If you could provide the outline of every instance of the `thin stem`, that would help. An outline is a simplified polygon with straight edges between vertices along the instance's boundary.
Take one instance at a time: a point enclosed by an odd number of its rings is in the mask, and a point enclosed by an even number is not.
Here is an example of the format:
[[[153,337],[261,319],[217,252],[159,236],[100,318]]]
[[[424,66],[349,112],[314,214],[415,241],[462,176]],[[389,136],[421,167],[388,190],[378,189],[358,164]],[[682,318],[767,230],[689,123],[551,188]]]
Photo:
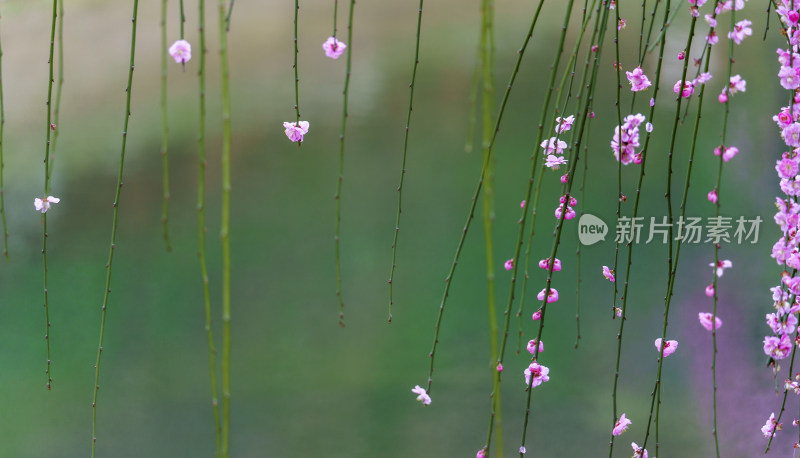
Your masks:
[[[633,232],[627,244],[627,256],[624,285],[621,298],[622,302],[619,329],[617,336],[617,353],[615,367],[614,381],[612,394],[613,412],[612,425],[617,421],[617,393],[620,373],[621,355],[624,327],[626,321],[627,301],[633,253]],[[648,132],[642,150],[642,161],[633,206],[632,221],[636,221],[638,214],[648,155],[648,149],[652,134]],[[660,79],[666,42],[662,39],[658,56],[656,72],[654,82],[653,103],[650,109],[648,120],[652,120],[654,116],[656,103],[660,87]],[[669,17],[670,5],[670,0],[667,0],[664,13],[664,21],[662,25],[662,30],[666,25]],[[609,443],[609,458],[613,453],[614,435],[611,435]]]
[[[184,28],[186,20],[184,12],[184,2],[183,0],[179,0],[180,20],[180,39],[183,40],[185,35],[184,34]]]
[[[680,251],[682,245],[683,237],[679,238],[673,255],[673,224],[671,193],[672,163],[676,138],[677,128],[680,118],[682,96],[678,93],[675,118],[672,131],[668,159],[666,198],[669,221],[668,232],[669,241],[668,274],[668,283],[665,298],[665,307],[662,331],[662,342],[666,342],[666,335],[669,313]],[[663,344],[659,354],[657,374],[648,420],[647,429],[642,448],[646,448],[647,441],[649,437],[653,409],[655,406],[655,419],[656,449],[660,445],[658,436],[659,428],[661,381],[661,376],[663,364],[663,353],[664,347]],[[690,151],[682,200],[680,207],[681,211],[680,220],[684,218],[695,150],[701,115],[705,85],[703,85],[698,96],[698,108]],[[693,40],[696,22],[696,18],[692,17],[689,34],[685,48],[687,53],[681,78],[682,85],[685,82],[690,58],[688,54]],[[705,71],[709,70],[710,56],[706,56]]]
[[[63,37],[63,29],[64,7],[63,0],[58,2],[58,6],[59,10],[58,15],[57,34],[58,38],[56,40],[58,57],[57,62],[58,83],[56,87],[56,93],[53,114],[52,125],[56,126],[52,132],[52,136],[50,148],[50,167],[49,174],[52,178],[56,151],[57,142],[60,130],[60,109],[64,77],[64,67],[63,62],[64,58]],[[52,188],[48,187],[46,194],[50,194]],[[52,180],[47,183],[53,184]]]
[[[464,225],[448,275],[445,280],[445,288],[440,305],[434,330],[434,338],[431,352],[429,353],[430,365],[427,387],[427,392],[430,394],[435,361],[435,355],[439,340],[438,338],[444,311],[451,283],[467,233],[470,227],[488,166],[487,162],[491,160],[491,156],[499,128],[512,88],[520,67],[522,59],[526,50],[545,0],[540,0],[528,31],[521,47],[517,52],[517,59],[499,109],[489,148],[489,152],[484,158],[479,180],[476,189],[473,194],[467,219]]]
[[[231,16],[233,9],[235,1],[236,0],[230,0],[230,3],[224,20],[225,22],[225,32],[228,32],[230,29]]]
[[[231,397],[230,386],[231,323],[231,268],[229,231],[230,217],[231,165],[230,157],[231,153],[231,113],[229,65],[227,47],[227,27],[230,17],[230,11],[226,19],[225,12],[225,0],[218,0],[219,38],[221,74],[222,118],[222,212],[220,237],[222,245],[222,321],[223,331],[222,354],[222,431],[220,453],[221,458],[228,458],[229,454],[230,420],[230,401]]]
[[[299,0],[295,0],[294,32],[293,40],[294,48],[294,59],[293,63],[295,94],[295,103],[294,107],[296,112],[296,121],[298,126],[300,121],[299,98],[299,92],[298,47],[298,26],[299,4]],[[298,141],[298,147],[301,147],[302,141]]]
[[[49,69],[47,99],[46,103],[47,109],[47,118],[45,127],[46,133],[46,144],[44,162],[44,199],[47,199],[48,193],[50,189],[50,153],[52,126],[52,118],[51,102],[54,77],[54,46],[56,29],[57,13],[57,0],[53,0],[49,55]],[[46,363],[47,389],[51,389],[52,383],[50,341],[50,328],[47,274],[47,215],[43,211],[42,215],[43,235],[42,240],[43,274],[44,305],[46,322],[45,332],[46,354],[47,359]]]
[[[168,225],[168,215],[170,195],[168,163],[168,139],[169,135],[168,122],[167,97],[167,29],[166,25],[167,11],[167,0],[162,0],[161,12],[161,93],[160,91],[162,118],[161,145],[160,153],[162,161],[162,184],[163,190],[162,213],[161,217],[163,237],[167,252],[172,250],[170,241]],[[181,40],[183,37],[183,1],[181,0]]]
[[[4,192],[4,172],[3,145],[3,137],[5,121],[4,110],[4,98],[2,80],[2,48],[0,45],[0,219],[2,220],[3,232],[3,247],[4,255],[7,261],[9,260],[8,247],[8,234],[5,215]],[[57,95],[57,101],[59,100]]]
[[[482,73],[482,147],[483,158],[487,165],[485,188],[482,201],[482,211],[486,260],[487,306],[490,346],[489,368],[493,383],[492,398],[492,421],[496,423],[497,435],[495,446],[496,456],[503,457],[502,424],[502,398],[500,388],[500,374],[497,369],[498,349],[498,329],[496,313],[495,288],[495,261],[493,245],[494,197],[494,182],[495,160],[488,160],[493,125],[492,119],[494,88],[494,69],[493,48],[494,26],[494,0],[481,0],[481,15],[482,19],[480,52]]]
[[[133,0],[132,28],[130,58],[126,91],[126,104],[124,116],[120,162],[118,177],[113,208],[111,239],[108,260],[106,266],[107,271],[101,312],[100,334],[95,369],[92,407],[93,411],[92,420],[92,451],[91,456],[94,458],[96,445],[97,409],[101,355],[103,350],[103,343],[108,302],[110,291],[113,257],[116,244],[116,236],[118,224],[118,215],[121,190],[123,185],[123,175],[125,154],[127,141],[127,134],[130,115],[131,99],[131,94],[135,57],[136,32],[138,8],[138,0]]]
[[[474,67],[471,86],[468,98],[470,106],[469,111],[468,118],[467,133],[465,145],[465,152],[469,153],[472,152],[475,134],[475,129],[477,122],[477,97],[479,89],[481,77],[481,47],[479,42],[476,54],[476,61]]]
[[[344,150],[346,127],[348,116],[348,105],[349,87],[351,72],[352,42],[352,29],[355,0],[351,0],[350,5],[348,23],[348,41],[349,47],[347,53],[346,74],[343,92],[343,111],[340,138],[339,159],[339,174],[336,193],[334,197],[336,203],[335,230],[335,262],[336,284],[336,294],[339,304],[339,322],[340,326],[344,327],[344,304],[342,296],[341,279],[340,248],[341,203],[341,196],[344,168]]]
[[[418,11],[416,35],[414,63],[412,69],[411,81],[409,85],[409,105],[405,127],[403,149],[401,171],[399,183],[397,188],[398,196],[397,212],[395,228],[392,245],[392,264],[388,281],[389,289],[389,314],[388,321],[390,324],[392,320],[393,296],[393,284],[396,261],[397,248],[402,210],[402,199],[403,185],[406,172],[406,165],[409,135],[409,129],[412,115],[416,74],[419,62],[419,53],[423,8],[424,0],[420,0]]]
[[[670,26],[680,10],[679,8],[676,8],[671,15],[668,20],[665,26],[661,30],[661,31],[653,43],[652,42],[648,48],[647,46],[647,53],[651,52],[655,47],[665,36],[668,27]],[[689,51],[687,48],[687,54]]]
[[[333,22],[333,31],[332,35],[334,38],[336,37],[337,29],[338,5],[338,0],[334,0]]]
[[[207,51],[205,37],[205,0],[199,0],[199,31],[200,51],[198,69],[199,91],[198,155],[198,195],[197,200],[198,222],[198,257],[200,262],[205,318],[205,330],[207,334],[209,357],[209,370],[212,406],[214,421],[214,432],[216,447],[216,454],[219,458],[221,451],[221,434],[220,415],[218,401],[218,392],[216,362],[216,350],[214,342],[212,327],[212,317],[209,287],[209,278],[207,268],[205,249],[206,226],[205,221],[205,184],[206,162],[205,137],[206,102],[206,79],[205,68]]]

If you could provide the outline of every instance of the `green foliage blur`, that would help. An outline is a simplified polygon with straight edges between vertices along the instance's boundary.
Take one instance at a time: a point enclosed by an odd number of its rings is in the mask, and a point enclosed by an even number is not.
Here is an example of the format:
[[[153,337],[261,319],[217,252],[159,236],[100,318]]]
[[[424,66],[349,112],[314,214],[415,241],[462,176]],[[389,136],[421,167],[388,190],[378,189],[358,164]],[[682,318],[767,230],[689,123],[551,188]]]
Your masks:
[[[470,457],[483,446],[489,417],[491,382],[482,227],[474,223],[458,266],[444,318],[430,406],[423,409],[409,389],[426,384],[433,327],[447,274],[481,167],[480,147],[467,154],[468,113],[480,22],[478,2],[443,1],[426,3],[396,271],[394,320],[388,325],[388,279],[418,2],[411,0],[357,3],[355,14],[350,112],[346,149],[341,245],[346,328],[337,326],[333,252],[334,199],[345,61],[325,58],[320,45],[331,33],[333,1],[300,1],[300,111],[312,127],[300,149],[284,137],[282,121],[294,121],[292,2],[236,2],[230,34],[233,120],[233,199],[231,236],[233,264],[232,456],[244,457]],[[62,199],[48,214],[48,255],[53,391],[46,390],[40,217],[31,204],[42,192],[50,3],[39,0],[0,1],[5,99],[5,194],[11,260],[0,265],[0,457],[86,457],[91,443],[91,395],[122,122],[129,42],[130,1],[67,1],[65,23],[65,82],[52,193]],[[169,86],[172,253],[166,253],[161,237],[160,76],[159,1],[141,1],[129,144],[98,402],[98,457],[199,457],[215,455],[197,239],[196,199],[197,61],[170,67]],[[777,25],[763,42],[765,12],[750,4],[741,14],[753,21],[754,34],[736,49],[734,71],[748,80],[748,91],[731,97],[730,142],[742,152],[725,166],[720,196],[724,216],[762,217],[759,244],[725,245],[720,254],[735,265],[720,279],[719,428],[725,457],[755,457],[765,445],[759,429],[778,403],[759,343],[768,330],[762,321],[780,271],[768,254],[778,232],[772,224],[772,202],[779,191],[772,164],[783,148],[771,118],[789,99],[776,80]],[[553,279],[562,299],[548,310],[541,363],[550,367],[550,381],[535,389],[527,454],[544,457],[605,456],[612,422],[611,400],[618,321],[612,320],[613,286],[601,276],[601,265],[613,266],[614,239],[581,249],[581,341],[575,350],[576,220],[568,224],[559,254],[565,268]],[[697,313],[712,310],[703,290],[711,281],[712,245],[696,243],[682,251],[668,335],[682,343],[665,364],[660,447],[651,457],[709,457],[714,443],[711,431],[710,335],[697,323]],[[498,308],[507,304],[509,277],[501,265],[513,252],[531,155],[541,150],[533,143],[564,3],[548,1],[511,99],[497,142],[495,245]],[[616,443],[615,456],[630,456],[629,441],[642,441],[658,357],[652,342],[661,333],[666,276],[666,247],[655,243],[635,246],[620,378],[619,407],[634,423]],[[530,361],[523,344],[537,331],[529,318],[545,275],[534,265],[550,253],[560,173],[546,173],[532,255],[521,353],[517,357],[517,318],[512,316],[503,383],[504,455],[516,456],[526,404],[522,371]],[[609,145],[616,123],[612,42],[606,42],[587,158],[589,173],[580,204],[615,228],[617,166]],[[673,82],[680,78],[678,56],[689,28],[684,11],[669,30],[659,106],[642,195],[642,217],[663,217],[668,135],[674,115]],[[215,4],[207,1],[209,38],[207,218],[209,264],[217,334],[220,315],[219,176],[220,108]],[[716,100],[726,71],[727,45],[723,36],[715,50],[687,211],[690,216],[713,216],[705,195],[715,184],[722,107]],[[496,2],[496,88],[502,92],[537,1]],[[621,32],[623,69],[631,70],[638,41],[639,2],[619,2],[629,26]],[[695,104],[678,133],[673,182],[675,211],[681,197]],[[638,167],[623,168],[624,213],[631,213]],[[197,43],[197,2],[186,1],[186,39]],[[177,2],[171,1],[169,41],[178,40]],[[646,113],[651,90],[638,97],[633,112]],[[347,2],[340,1],[339,38],[345,35]],[[789,426],[775,448],[786,450],[793,434]],[[575,20],[566,45],[570,50],[580,23]],[[656,58],[649,56],[644,69],[653,78]],[[632,97],[623,78],[624,111]],[[695,41],[698,54],[706,28],[703,23]]]

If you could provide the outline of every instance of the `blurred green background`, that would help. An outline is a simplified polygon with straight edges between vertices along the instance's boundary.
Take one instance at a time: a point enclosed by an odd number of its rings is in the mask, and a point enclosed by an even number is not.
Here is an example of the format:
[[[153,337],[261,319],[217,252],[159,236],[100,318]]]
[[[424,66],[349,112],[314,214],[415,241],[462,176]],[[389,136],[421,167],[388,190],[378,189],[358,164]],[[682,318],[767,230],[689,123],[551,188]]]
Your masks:
[[[244,457],[443,457],[472,456],[485,442],[491,387],[483,241],[480,224],[473,225],[456,274],[442,328],[431,407],[421,408],[409,389],[426,383],[433,326],[447,273],[481,166],[479,149],[465,154],[471,81],[480,22],[479,3],[443,0],[426,4],[396,272],[394,320],[388,325],[388,279],[417,9],[416,0],[358,2],[355,14],[351,94],[342,203],[342,273],[347,328],[338,327],[333,257],[334,200],[345,59],[327,60],[319,45],[330,35],[333,1],[303,0],[300,12],[300,108],[311,129],[300,149],[285,138],[281,122],[293,120],[292,1],[236,2],[230,35],[233,136],[232,246],[233,268],[232,455]],[[48,249],[54,390],[46,390],[41,268],[41,219],[31,206],[43,187],[44,132],[50,2],[35,0],[0,1],[6,107],[5,188],[11,261],[0,265],[0,457],[69,457],[89,455],[91,435],[91,395],[123,111],[129,44],[130,2],[77,0],[66,2],[65,37],[66,75],[52,193],[63,200],[49,212]],[[98,405],[98,457],[212,457],[214,444],[200,275],[196,252],[197,54],[185,67],[169,66],[172,253],[165,252],[161,237],[160,82],[159,1],[141,0],[129,142]],[[768,255],[778,232],[772,223],[774,197],[779,191],[772,164],[783,148],[770,117],[789,99],[776,80],[777,27],[761,42],[766,14],[751,4],[738,16],[752,19],[755,33],[736,49],[734,71],[748,80],[748,91],[731,97],[730,140],[742,153],[725,166],[721,197],[723,216],[762,217],[759,244],[725,245],[720,254],[735,265],[720,279],[719,428],[724,457],[753,457],[764,449],[760,426],[779,406],[760,343],[768,328],[762,323],[780,270]],[[601,265],[613,265],[613,239],[582,249],[582,341],[575,351],[576,219],[568,224],[559,254],[565,268],[553,280],[562,298],[548,310],[541,362],[550,367],[550,381],[535,389],[528,444],[529,456],[605,456],[612,419],[611,399],[618,321],[610,319],[614,288],[601,275]],[[712,245],[684,245],[667,334],[681,342],[678,352],[665,361],[660,451],[650,439],[651,457],[700,457],[712,454],[710,379],[711,337],[697,322],[697,313],[712,310],[703,289],[711,280]],[[548,1],[521,70],[498,140],[495,239],[498,306],[506,304],[508,277],[501,264],[512,254],[541,105],[564,3]],[[619,409],[635,422],[615,446],[615,456],[631,456],[630,441],[642,442],[658,358],[652,343],[661,332],[666,275],[665,246],[636,245],[620,381]],[[614,124],[612,49],[607,46],[594,108],[585,209],[613,226],[616,209],[616,165],[609,144]],[[689,28],[685,10],[671,29],[641,211],[645,217],[664,215],[666,155],[674,106],[671,87],[680,76],[677,58]],[[208,2],[208,257],[217,326],[220,314],[219,177],[220,111],[215,3]],[[687,215],[713,216],[705,195],[715,184],[721,113],[717,98],[724,76],[727,44],[724,33],[714,56]],[[496,3],[497,88],[503,89],[536,1],[507,0]],[[530,360],[524,351],[505,362],[503,408],[506,457],[518,448],[525,402],[522,372]],[[533,260],[549,256],[559,173],[546,174]],[[629,27],[621,32],[623,68],[633,68],[640,2],[621,2]],[[682,189],[694,111],[679,132],[673,186]],[[775,452],[784,457],[794,439],[790,423],[798,404],[791,398]],[[631,211],[638,165],[624,168],[625,213]],[[186,1],[186,39],[197,44],[197,2]],[[177,1],[170,1],[169,42],[178,39]],[[530,294],[543,289],[543,275],[531,266]],[[346,2],[340,2],[339,36],[344,38]],[[638,99],[635,111],[645,112],[652,89]],[[656,60],[650,55],[644,69],[653,79]],[[571,49],[579,24],[573,22],[566,49]],[[525,342],[536,331],[525,318]],[[509,343],[516,349],[516,318]]]

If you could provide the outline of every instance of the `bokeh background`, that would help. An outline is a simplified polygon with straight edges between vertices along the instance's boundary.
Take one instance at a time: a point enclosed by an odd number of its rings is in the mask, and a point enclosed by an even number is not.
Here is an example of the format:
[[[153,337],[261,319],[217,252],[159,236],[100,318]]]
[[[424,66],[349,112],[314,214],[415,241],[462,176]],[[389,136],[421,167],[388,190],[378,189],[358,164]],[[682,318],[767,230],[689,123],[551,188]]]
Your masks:
[[[345,61],[326,59],[319,45],[330,35],[333,1],[303,0],[300,12],[300,107],[312,128],[301,148],[285,139],[281,121],[293,120],[292,1],[237,1],[230,34],[233,136],[232,247],[233,267],[232,455],[244,457],[443,457],[472,456],[484,443],[489,416],[491,383],[483,242],[480,223],[473,226],[459,264],[441,331],[432,405],[422,409],[409,389],[426,382],[433,326],[447,274],[481,166],[479,147],[467,154],[469,99],[480,24],[479,1],[442,0],[426,4],[396,272],[394,320],[388,325],[388,277],[418,2],[414,0],[363,2],[356,4],[350,108],[342,202],[342,273],[347,327],[338,327],[333,258],[334,199]],[[31,201],[42,193],[50,2],[37,0],[1,1],[6,126],[4,148],[10,261],[0,263],[0,457],[69,457],[89,455],[91,436],[91,396],[127,74],[131,2],[76,0],[66,2],[64,93],[52,193],[63,200],[50,211],[48,249],[54,390],[46,391],[41,266],[41,219]],[[127,159],[98,405],[98,457],[201,457],[215,454],[196,233],[197,60],[169,67],[172,253],[166,253],[161,236],[160,75],[159,1],[142,0]],[[761,348],[771,287],[781,272],[768,253],[779,232],[771,221],[778,190],[773,161],[784,150],[770,116],[789,100],[778,84],[774,50],[780,42],[774,18],[767,42],[761,40],[766,18],[760,5],[750,5],[738,16],[752,19],[755,33],[736,49],[734,71],[748,80],[748,91],[733,96],[728,141],[742,152],[725,166],[721,197],[723,215],[763,219],[758,244],[725,244],[720,255],[735,265],[719,281],[719,429],[724,457],[756,457],[766,445],[759,428],[780,403]],[[541,457],[605,456],[612,418],[611,399],[618,321],[610,319],[614,288],[601,275],[601,265],[613,265],[613,239],[582,249],[582,340],[575,350],[576,219],[568,224],[559,256],[566,267],[554,279],[562,299],[548,309],[542,363],[550,367],[551,381],[535,389],[528,452]],[[699,457],[712,455],[710,358],[712,336],[697,323],[697,313],[712,310],[703,288],[711,282],[712,245],[684,245],[667,334],[681,342],[677,353],[665,360],[660,449],[650,456]],[[495,252],[498,305],[506,303],[508,277],[501,264],[512,254],[541,105],[564,3],[548,1],[521,70],[497,144]],[[630,441],[642,442],[658,358],[652,342],[660,335],[666,286],[666,248],[656,243],[635,246],[618,406],[635,423],[617,442],[614,456],[631,456]],[[610,46],[603,61],[589,149],[585,209],[613,226],[616,208],[616,165],[609,146],[615,120]],[[670,88],[679,77],[678,51],[684,47],[689,14],[683,10],[670,29],[660,100],[644,189],[642,216],[665,215],[664,195],[668,132],[675,107]],[[220,318],[219,176],[220,106],[215,3],[208,2],[208,256],[217,326]],[[727,47],[723,31],[713,62],[687,211],[692,217],[714,215],[705,195],[715,184],[721,113],[716,97],[723,84]],[[537,2],[531,0],[496,1],[496,87],[503,88]],[[503,385],[504,444],[507,457],[519,447],[525,397],[522,370],[530,361],[524,350],[517,357],[514,317]],[[556,172],[546,175],[533,260],[549,256],[559,182]],[[640,2],[620,2],[630,26],[622,32],[622,67],[634,67]],[[787,457],[798,432],[789,425],[799,406],[792,394],[774,454]],[[691,111],[676,147],[675,188],[681,190],[694,115]],[[197,44],[197,2],[186,1],[187,40]],[[177,1],[170,1],[169,42],[178,39]],[[625,167],[624,192],[632,198],[638,167]],[[530,292],[543,288],[543,275],[531,267]],[[340,2],[340,38],[345,34],[347,2]],[[536,331],[531,320],[524,319],[525,342]],[[650,90],[633,109],[646,113]],[[644,69],[653,78],[656,60],[650,55]],[[574,20],[566,48],[570,50],[579,26]]]

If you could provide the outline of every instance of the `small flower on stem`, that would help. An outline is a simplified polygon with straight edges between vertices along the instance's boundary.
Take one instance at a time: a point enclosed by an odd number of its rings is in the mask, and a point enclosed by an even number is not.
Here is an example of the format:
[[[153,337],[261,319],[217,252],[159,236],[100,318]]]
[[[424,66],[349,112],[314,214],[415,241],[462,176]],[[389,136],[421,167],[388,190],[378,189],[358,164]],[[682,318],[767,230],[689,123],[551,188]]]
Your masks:
[[[534,360],[524,372],[526,385],[533,387],[538,386],[545,382],[549,381],[549,369],[545,366],[541,365]]]
[[[713,284],[712,285],[708,285],[705,289],[705,292],[706,296],[711,297],[713,297],[715,293],[715,290]]]
[[[547,297],[547,303],[552,303],[558,301],[559,297],[557,290],[551,287],[547,293],[547,295],[545,292],[545,289],[541,290],[537,296],[537,299],[541,301],[545,300],[545,293]]]
[[[505,270],[509,271],[512,270],[513,266],[513,258],[508,260],[504,263],[504,266]]]
[[[411,391],[418,395],[416,400],[421,402],[425,407],[431,403],[431,399],[426,390],[418,385],[416,385]]]
[[[619,419],[615,424],[612,431],[612,436],[618,436],[627,430],[628,426],[632,423],[631,420],[627,418],[625,413],[623,413]]]
[[[631,85],[631,91],[638,92],[646,89],[652,85],[648,78],[644,73],[641,67],[636,67],[633,71],[629,72],[626,71],[626,75]]]
[[[185,40],[178,40],[169,47],[168,51],[170,56],[174,59],[176,63],[184,64],[191,59],[191,46],[189,42]]]
[[[664,357],[668,356],[672,354],[677,350],[678,344],[677,340],[669,340],[664,344],[663,353]],[[662,338],[657,338],[654,343],[656,348],[660,353],[661,350],[662,342]]]
[[[309,121],[290,122],[284,122],[283,125],[285,129],[285,133],[288,138],[293,142],[302,142],[305,134],[307,134],[309,130]]]
[[[706,313],[700,312],[698,316],[700,323],[703,327],[709,331],[713,329],[719,329],[722,325],[722,320],[718,316],[714,317],[712,313]],[[712,317],[714,323],[712,326]]]
[[[615,278],[614,271],[610,269],[606,266],[603,266],[602,271],[604,277],[611,282],[615,282]]]
[[[527,350],[532,354],[536,353],[536,348],[537,346],[536,339],[533,339],[528,342],[527,346]],[[543,348],[543,342],[539,342],[538,345],[538,353],[542,353],[544,351]]]
[[[322,48],[323,48],[327,57],[334,59],[338,59],[343,53],[347,45],[344,43],[331,36],[322,44]]]
[[[718,196],[716,190],[717,189],[714,189],[708,193],[707,197],[709,201],[715,204],[718,202]]]
[[[717,276],[718,277],[719,277],[723,276],[724,270],[732,267],[732,262],[729,260],[719,260],[716,264],[712,263],[709,264],[712,268],[715,267],[715,272]]]
[[[549,270],[550,266],[550,258],[546,258],[539,261],[538,266],[543,269],[548,270]],[[561,261],[557,258],[556,257],[554,263],[553,267],[553,271],[560,271],[562,268]]]
[[[782,430],[782,424],[776,422],[774,412],[773,412],[768,419],[765,424],[761,429],[762,433],[763,433],[764,437],[768,438],[772,436],[774,432]]]
[[[34,198],[34,205],[36,210],[42,213],[46,213],[50,209],[51,203],[54,204],[60,202],[59,198],[52,196],[48,196],[42,199],[38,198]]]

